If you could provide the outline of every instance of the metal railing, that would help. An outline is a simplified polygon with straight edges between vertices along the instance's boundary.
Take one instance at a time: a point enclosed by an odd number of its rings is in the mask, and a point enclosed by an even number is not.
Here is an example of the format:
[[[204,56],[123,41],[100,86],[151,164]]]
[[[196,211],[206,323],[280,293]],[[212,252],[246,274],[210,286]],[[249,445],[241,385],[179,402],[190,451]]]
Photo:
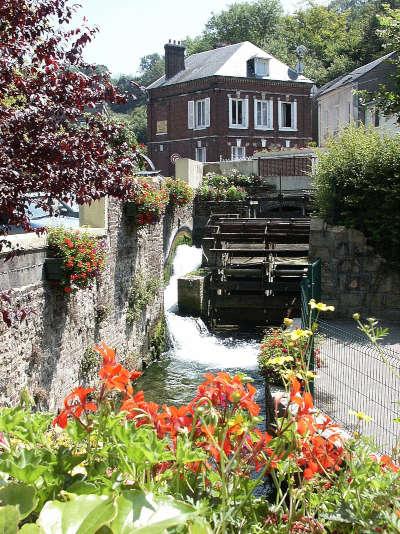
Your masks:
[[[333,419],[339,422],[350,432],[359,431],[364,435],[371,437],[382,453],[391,453],[400,443],[400,424],[393,421],[400,416],[400,379],[397,375],[400,370],[400,353],[382,345],[380,350],[360,333],[331,323],[319,321],[316,363],[317,377],[315,381],[314,397],[316,406]],[[353,415],[349,414],[349,410],[364,413],[372,418],[372,422],[360,421]]]

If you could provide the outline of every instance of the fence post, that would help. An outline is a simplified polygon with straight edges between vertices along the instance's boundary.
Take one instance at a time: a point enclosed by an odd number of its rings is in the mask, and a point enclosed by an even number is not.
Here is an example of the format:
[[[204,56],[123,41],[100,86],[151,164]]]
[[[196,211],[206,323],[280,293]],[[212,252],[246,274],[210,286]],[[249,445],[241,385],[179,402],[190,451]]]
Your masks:
[[[307,277],[302,280],[300,290],[301,288],[301,310],[302,328],[307,328],[315,322],[316,316],[316,310],[311,310],[308,303],[311,299],[315,299],[317,302],[321,300],[321,260],[319,257],[315,262],[309,265]],[[309,347],[309,353],[305,355],[310,361],[309,369],[313,372],[315,371],[314,349],[314,339],[313,337]],[[314,381],[311,381],[310,386],[311,393],[314,397]]]

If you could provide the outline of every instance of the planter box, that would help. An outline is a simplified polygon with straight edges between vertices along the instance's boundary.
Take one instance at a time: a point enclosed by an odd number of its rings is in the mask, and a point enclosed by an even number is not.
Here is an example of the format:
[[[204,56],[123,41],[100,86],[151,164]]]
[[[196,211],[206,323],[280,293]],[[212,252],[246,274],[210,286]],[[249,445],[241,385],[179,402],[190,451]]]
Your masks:
[[[60,258],[45,258],[44,270],[45,278],[50,281],[60,281],[64,274],[64,261]]]
[[[138,213],[137,206],[134,202],[126,202],[124,205],[124,211],[127,218],[132,219],[136,219]]]

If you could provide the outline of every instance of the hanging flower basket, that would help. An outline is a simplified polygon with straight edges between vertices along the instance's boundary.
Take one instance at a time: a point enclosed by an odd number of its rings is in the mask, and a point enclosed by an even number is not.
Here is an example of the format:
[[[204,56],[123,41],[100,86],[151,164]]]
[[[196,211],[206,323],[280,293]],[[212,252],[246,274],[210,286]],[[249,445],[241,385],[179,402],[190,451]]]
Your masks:
[[[46,280],[51,281],[61,281],[65,276],[64,262],[62,258],[55,258],[50,257],[46,258],[45,257],[44,272]]]
[[[99,241],[95,238],[84,232],[71,231],[60,228],[49,229],[48,238],[49,256],[45,261],[45,275],[47,280],[57,282],[63,289],[65,293],[70,293],[82,289],[90,288],[94,282],[99,276],[105,265],[105,244]]]
[[[150,225],[158,222],[162,215],[169,200],[169,195],[168,191],[162,183],[153,181],[151,182],[144,179],[139,179],[134,182],[131,196],[124,206],[125,215],[130,219],[134,219],[138,226]]]

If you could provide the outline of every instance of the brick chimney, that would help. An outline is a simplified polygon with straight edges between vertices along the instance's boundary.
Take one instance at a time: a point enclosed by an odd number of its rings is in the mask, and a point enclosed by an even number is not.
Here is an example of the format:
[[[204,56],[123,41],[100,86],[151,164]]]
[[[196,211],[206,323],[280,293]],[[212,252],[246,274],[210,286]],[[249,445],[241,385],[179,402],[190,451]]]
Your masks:
[[[169,40],[169,43],[165,44],[165,74],[167,79],[171,78],[181,71],[185,69],[185,62],[184,55],[185,51],[185,47],[179,40],[178,42]]]

